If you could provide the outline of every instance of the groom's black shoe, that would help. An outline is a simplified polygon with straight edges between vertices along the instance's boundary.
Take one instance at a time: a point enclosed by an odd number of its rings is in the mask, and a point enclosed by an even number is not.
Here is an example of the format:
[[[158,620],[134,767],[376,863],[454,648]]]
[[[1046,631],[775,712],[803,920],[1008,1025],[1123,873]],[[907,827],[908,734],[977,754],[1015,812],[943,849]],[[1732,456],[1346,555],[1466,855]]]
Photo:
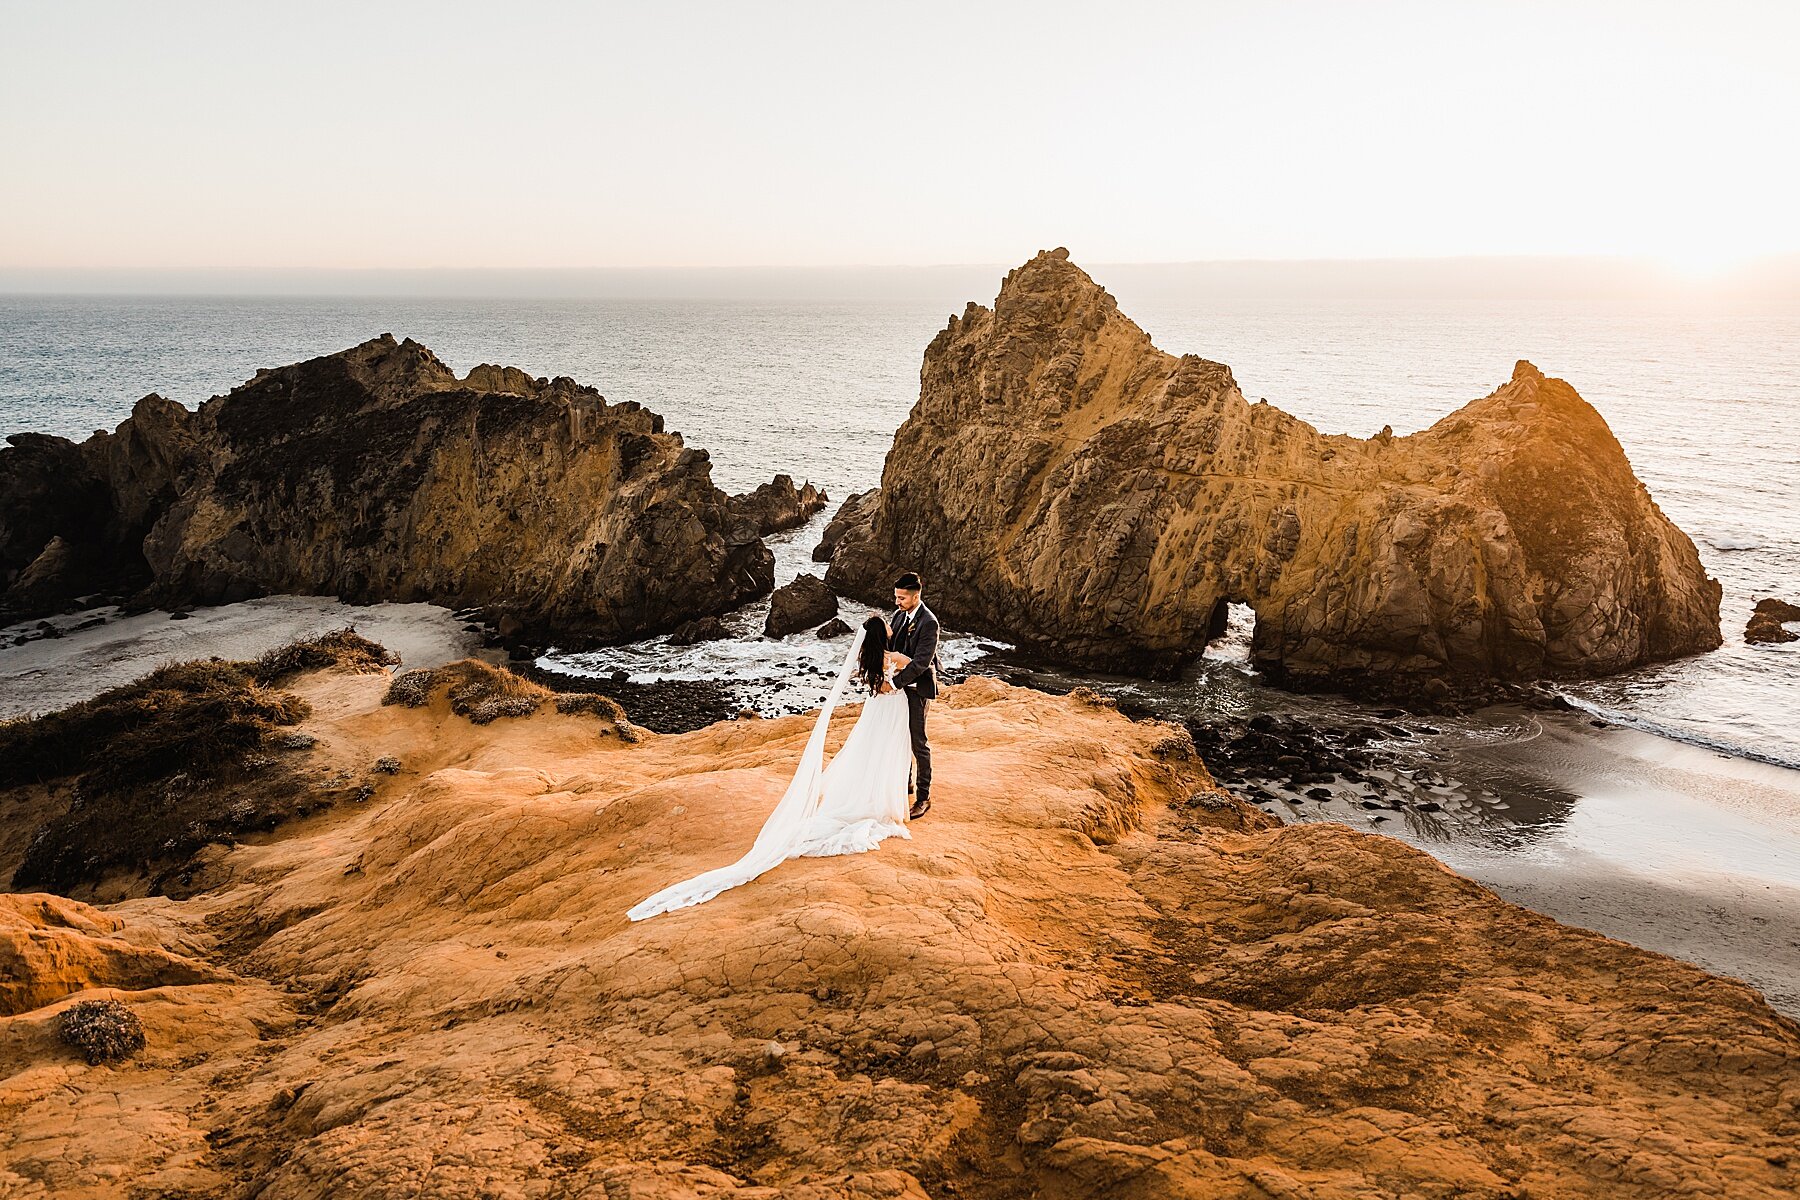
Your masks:
[[[928,796],[918,798],[909,809],[909,820],[916,820],[922,817],[931,807],[931,802]]]

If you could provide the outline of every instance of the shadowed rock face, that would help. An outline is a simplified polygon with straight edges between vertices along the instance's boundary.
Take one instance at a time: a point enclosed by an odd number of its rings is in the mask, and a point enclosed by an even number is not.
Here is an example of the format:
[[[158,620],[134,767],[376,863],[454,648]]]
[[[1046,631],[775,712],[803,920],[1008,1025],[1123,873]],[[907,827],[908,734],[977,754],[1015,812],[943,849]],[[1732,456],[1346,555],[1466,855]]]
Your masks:
[[[1705,574],[1692,542],[1658,510],[1600,415],[1569,386],[1521,360],[1508,383],[1413,436],[1329,436],[1272,406],[1247,402],[1224,364],[1162,353],[1060,249],[1042,254],[1008,275],[992,310],[972,304],[933,339],[924,356],[920,399],[894,440],[877,497],[856,497],[837,517],[828,579],[838,590],[876,600],[901,564],[922,571],[935,608],[951,624],[1009,639],[1066,661],[1163,673],[1222,631],[1227,602],[1249,603],[1257,612],[1252,657],[1262,671],[1297,686],[1355,687],[1402,677],[1478,681],[1601,674],[1719,646],[1719,585]]]
[[[730,506],[734,515],[754,521],[761,535],[766,536],[798,527],[804,524],[828,504],[828,495],[809,481],[797,489],[790,475],[780,473],[769,483],[763,484],[751,492],[731,497]]]
[[[420,600],[489,607],[524,632],[603,641],[632,638],[726,609],[771,590],[774,563],[754,520],[711,483],[709,457],[663,429],[661,418],[633,403],[615,404],[566,378],[534,379],[515,369],[480,365],[460,380],[424,346],[384,336],[346,351],[269,372],[192,412],[157,397],[146,398],[115,434],[98,434],[82,444],[32,435],[0,454],[0,548],[13,612],[26,612],[101,586],[140,592],[139,603],[219,603],[272,593],[326,593],[355,601]],[[41,570],[31,569],[48,547],[59,557]]]

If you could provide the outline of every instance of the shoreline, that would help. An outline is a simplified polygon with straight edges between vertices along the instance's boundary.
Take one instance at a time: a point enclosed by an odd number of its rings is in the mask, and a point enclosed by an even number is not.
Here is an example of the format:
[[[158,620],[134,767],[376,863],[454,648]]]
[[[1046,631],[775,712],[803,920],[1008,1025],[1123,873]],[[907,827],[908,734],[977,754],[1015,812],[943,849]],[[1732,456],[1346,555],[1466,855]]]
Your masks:
[[[1329,803],[1265,780],[1230,785],[1291,824],[1334,820],[1404,840],[1505,899],[1562,921],[1739,978],[1764,992],[1773,1008],[1800,1019],[1800,772],[1621,724],[1599,727],[1582,711],[1557,712],[1495,706],[1480,715],[1491,736],[1441,720],[1430,736],[1394,748],[1427,786],[1393,775],[1380,818],[1354,805],[1356,793],[1341,790]],[[0,649],[0,718],[54,710],[141,675],[164,661],[211,656],[249,657],[303,635],[348,624],[399,653],[405,670],[470,656],[502,661],[505,654],[449,611],[430,604],[351,606],[330,598],[283,596],[197,610],[178,622],[163,610],[118,617],[100,609],[55,619],[69,626],[103,615],[105,624]],[[639,702],[659,711],[704,699],[707,715],[726,720],[740,710],[723,681],[627,684]],[[1403,797],[1443,800],[1451,809],[1479,792],[1462,812],[1422,812]],[[593,691],[618,687],[617,680],[593,678]],[[564,688],[576,678],[555,672]],[[510,664],[536,675],[535,665]]]
[[[1565,817],[1539,839],[1513,850],[1454,843],[1418,844],[1450,867],[1508,899],[1562,921],[1695,963],[1758,987],[1775,1009],[1800,1020],[1800,771],[1721,753],[1623,725],[1597,729],[1572,714],[1537,714],[1543,732],[1537,738],[1470,748],[1459,765],[1469,772],[1535,777],[1578,798]]]

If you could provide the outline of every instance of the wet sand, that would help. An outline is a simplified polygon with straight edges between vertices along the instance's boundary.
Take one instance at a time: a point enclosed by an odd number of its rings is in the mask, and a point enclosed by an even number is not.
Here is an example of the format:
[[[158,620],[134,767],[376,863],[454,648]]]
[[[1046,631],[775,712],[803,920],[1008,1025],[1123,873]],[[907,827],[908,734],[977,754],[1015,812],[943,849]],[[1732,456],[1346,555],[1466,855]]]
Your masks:
[[[1451,752],[1447,773],[1480,777],[1485,785],[1513,793],[1531,784],[1565,793],[1572,802],[1554,819],[1521,831],[1508,845],[1500,839],[1432,842],[1408,836],[1459,872],[1488,886],[1502,897],[1562,920],[1738,978],[1762,990],[1773,1007],[1800,1020],[1800,771],[1747,761],[1624,727],[1597,728],[1576,714],[1535,713],[1537,736]]]

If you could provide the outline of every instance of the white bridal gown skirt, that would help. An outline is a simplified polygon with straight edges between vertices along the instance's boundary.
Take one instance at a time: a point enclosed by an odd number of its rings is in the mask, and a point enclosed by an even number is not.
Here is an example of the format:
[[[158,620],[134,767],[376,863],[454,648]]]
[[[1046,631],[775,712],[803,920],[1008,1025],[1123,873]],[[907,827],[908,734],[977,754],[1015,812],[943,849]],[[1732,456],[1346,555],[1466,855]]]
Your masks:
[[[896,836],[910,838],[906,789],[911,755],[908,707],[903,690],[870,697],[841,750],[830,760],[823,774],[821,800],[794,855],[823,856],[852,853],[874,849],[885,837]]]
[[[871,850],[890,835],[909,838],[906,790],[911,754],[907,702],[903,690],[870,697],[840,751],[821,772],[819,767],[831,709],[841,691],[861,637],[859,633],[831,698],[821,712],[792,783],[764,825],[751,849],[736,862],[666,888],[628,910],[633,921],[700,903],[751,880],[791,857],[839,855]]]

